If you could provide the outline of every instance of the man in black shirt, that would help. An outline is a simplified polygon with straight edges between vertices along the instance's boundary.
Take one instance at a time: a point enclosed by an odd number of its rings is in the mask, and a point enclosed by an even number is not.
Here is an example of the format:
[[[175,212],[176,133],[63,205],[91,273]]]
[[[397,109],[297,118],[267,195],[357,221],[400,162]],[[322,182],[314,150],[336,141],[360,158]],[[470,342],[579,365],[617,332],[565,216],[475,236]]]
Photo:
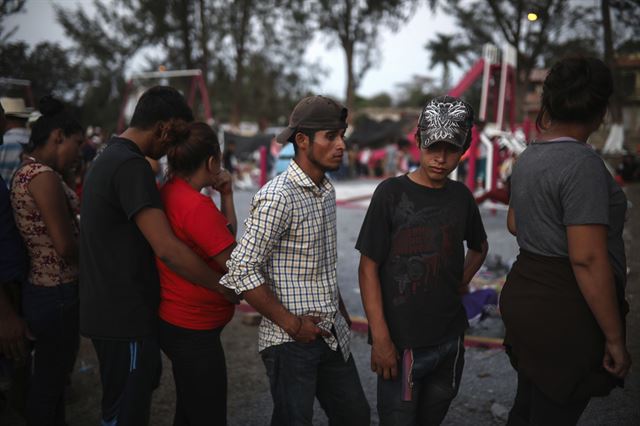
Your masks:
[[[373,196],[356,245],[361,254],[359,277],[362,298],[370,328],[372,370],[378,374],[378,409],[381,425],[440,424],[458,390],[464,362],[463,334],[468,325],[460,295],[468,291],[468,284],[483,262],[488,249],[485,232],[477,206],[471,193],[464,185],[447,177],[454,170],[470,143],[473,113],[469,105],[455,98],[442,96],[428,102],[420,117],[416,136],[421,152],[420,168],[406,175],[387,179],[379,185]],[[468,251],[465,256],[463,241],[467,242]]]
[[[193,120],[192,112],[179,92],[169,87],[156,86],[146,91],[137,104],[129,127],[118,137],[112,138],[109,145],[94,162],[85,180],[81,213],[80,252],[80,328],[83,335],[91,338],[98,356],[103,391],[102,408],[102,424],[143,425],[148,423],[151,395],[159,380],[160,354],[157,338],[157,313],[160,289],[154,254],[187,280],[234,297],[231,292],[218,284],[220,274],[214,271],[174,235],[164,212],[152,170],[145,158],[159,159],[174,141],[188,136],[188,123]]]

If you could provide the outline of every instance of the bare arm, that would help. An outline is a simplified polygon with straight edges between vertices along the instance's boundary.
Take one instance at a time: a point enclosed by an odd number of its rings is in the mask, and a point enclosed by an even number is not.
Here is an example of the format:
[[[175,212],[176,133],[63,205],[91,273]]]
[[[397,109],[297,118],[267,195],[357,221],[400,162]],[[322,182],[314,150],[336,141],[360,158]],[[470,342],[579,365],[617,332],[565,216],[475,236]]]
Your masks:
[[[231,228],[230,230],[235,239],[237,232],[237,221],[234,203],[233,196],[230,192],[230,194],[221,194],[221,211],[229,223]]]
[[[511,206],[509,206],[507,217],[507,227],[510,233],[515,236],[517,235],[516,232],[515,212]]]
[[[195,284],[220,292],[231,301],[236,302],[235,298],[231,300],[231,292],[219,284],[221,274],[213,270],[199,257],[194,253],[182,242],[174,234],[164,212],[157,208],[143,208],[134,217],[136,224],[151,246],[155,254],[171,269],[189,281]]]
[[[487,255],[488,249],[488,244],[486,240],[482,244],[480,252],[472,249],[467,250],[464,263],[463,278],[460,289],[460,293],[465,294],[469,292],[469,284],[474,276],[482,265]]]
[[[69,265],[76,265],[78,262],[78,247],[77,242],[73,234],[72,222],[66,198],[60,178],[53,172],[43,172],[34,177],[29,184],[28,188],[39,210],[47,230],[47,233],[51,239],[55,250]]]
[[[381,290],[377,263],[365,255],[361,255],[359,267],[359,283],[363,304],[371,332],[372,343],[371,362],[371,369],[385,379],[396,379],[398,371],[398,353],[391,339],[390,333],[384,316]]]
[[[214,256],[212,256],[212,259],[221,267],[226,271],[228,271],[226,264],[226,263],[229,259],[233,250],[236,246],[236,243],[233,243],[227,248],[221,252]]]
[[[4,354],[9,359],[20,360],[26,358],[28,352],[27,349],[26,341],[30,336],[27,326],[24,320],[18,315],[5,290],[4,285],[0,284],[0,354]]]
[[[625,335],[620,315],[616,294],[614,278],[607,251],[607,227],[603,225],[575,225],[567,227],[568,248],[571,265],[581,292],[604,334],[606,340],[603,366],[611,373],[618,377],[624,377],[627,373],[631,362],[625,344]]]
[[[295,340],[306,343],[315,340],[318,335],[329,336],[329,333],[319,328],[316,324],[320,322],[320,318],[309,316],[297,316],[293,314],[284,307],[265,283],[259,286],[243,293],[244,299],[261,314],[269,319],[281,328]]]
[[[222,170],[213,188],[220,192],[221,198],[221,206],[220,210],[227,220],[231,227],[231,232],[235,239],[237,232],[237,221],[232,190],[232,176],[228,171]]]

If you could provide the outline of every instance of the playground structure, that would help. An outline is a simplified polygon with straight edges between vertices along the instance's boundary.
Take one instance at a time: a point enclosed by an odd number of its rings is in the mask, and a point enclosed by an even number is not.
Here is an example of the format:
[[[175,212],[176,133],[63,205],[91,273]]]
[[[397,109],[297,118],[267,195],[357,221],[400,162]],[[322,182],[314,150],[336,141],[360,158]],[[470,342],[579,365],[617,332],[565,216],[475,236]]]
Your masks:
[[[467,166],[465,182],[471,191],[480,197],[502,189],[504,185],[499,176],[499,171],[503,161],[509,161],[525,150],[532,124],[526,119],[523,123],[515,123],[516,101],[516,77],[517,61],[515,49],[511,45],[505,44],[502,50],[501,61],[498,60],[498,48],[488,44],[483,47],[483,55],[463,77],[459,83],[448,92],[450,96],[459,97],[473,85],[478,79],[482,77],[481,99],[477,118],[481,125],[473,127],[471,144],[463,159]],[[484,177],[479,188],[476,179],[477,167],[484,167]],[[451,175],[455,180],[458,176],[458,169]],[[481,161],[481,151],[485,152],[485,161]]]
[[[191,69],[187,70],[162,70],[154,72],[146,72],[132,75],[127,84],[124,94],[119,116],[117,128],[117,132],[121,133],[126,126],[126,123],[132,115],[136,104],[139,98],[147,88],[143,82],[152,81],[158,81],[162,84],[168,84],[170,79],[186,78],[190,79],[190,87],[187,101],[190,108],[194,108],[197,93],[199,92],[203,108],[204,119],[209,125],[213,124],[213,120],[209,97],[206,85],[201,70],[197,69]]]
[[[137,101],[148,87],[144,82],[153,81],[159,84],[170,85],[170,79],[190,79],[190,85],[188,97],[186,98],[189,106],[195,112],[194,108],[197,94],[199,94],[203,110],[203,120],[210,125],[214,124],[207,87],[201,69],[175,70],[166,70],[162,69],[155,72],[145,72],[132,75],[128,82],[124,93],[117,126],[117,133],[121,133],[125,128],[128,121],[133,114]],[[265,146],[262,146],[258,148],[260,157],[259,164],[260,170],[259,185],[263,186],[267,179],[267,154]],[[218,138],[222,149],[224,150],[225,138],[225,133],[222,127],[218,128]]]

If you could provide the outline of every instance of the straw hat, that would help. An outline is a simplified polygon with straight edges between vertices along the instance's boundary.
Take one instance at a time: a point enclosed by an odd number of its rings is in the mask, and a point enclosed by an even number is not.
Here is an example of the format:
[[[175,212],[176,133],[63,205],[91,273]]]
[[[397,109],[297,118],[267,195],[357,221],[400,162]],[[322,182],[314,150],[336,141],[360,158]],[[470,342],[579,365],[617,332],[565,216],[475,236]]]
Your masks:
[[[2,97],[0,99],[0,103],[5,112],[5,116],[10,116],[27,119],[30,115],[32,108],[26,108],[26,106],[23,98],[18,98]]]

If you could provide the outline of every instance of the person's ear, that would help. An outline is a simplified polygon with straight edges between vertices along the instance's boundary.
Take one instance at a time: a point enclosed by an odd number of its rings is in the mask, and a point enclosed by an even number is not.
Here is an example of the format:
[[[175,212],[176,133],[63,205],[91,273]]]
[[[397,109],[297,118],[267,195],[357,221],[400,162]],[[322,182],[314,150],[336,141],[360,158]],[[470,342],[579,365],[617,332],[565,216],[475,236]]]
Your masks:
[[[56,144],[57,145],[61,145],[64,141],[64,134],[62,130],[62,129],[57,128],[59,129],[54,129],[51,134],[51,137]]]
[[[298,131],[295,135],[295,141],[299,148],[303,148],[306,150],[307,147],[309,142],[309,137],[303,133]]]
[[[206,161],[206,167],[208,172],[209,172],[213,171],[216,165],[216,161],[214,157],[213,156],[209,156]]]
[[[163,135],[164,131],[164,123],[162,122],[156,122],[153,127],[153,135],[155,139],[161,139]]]

